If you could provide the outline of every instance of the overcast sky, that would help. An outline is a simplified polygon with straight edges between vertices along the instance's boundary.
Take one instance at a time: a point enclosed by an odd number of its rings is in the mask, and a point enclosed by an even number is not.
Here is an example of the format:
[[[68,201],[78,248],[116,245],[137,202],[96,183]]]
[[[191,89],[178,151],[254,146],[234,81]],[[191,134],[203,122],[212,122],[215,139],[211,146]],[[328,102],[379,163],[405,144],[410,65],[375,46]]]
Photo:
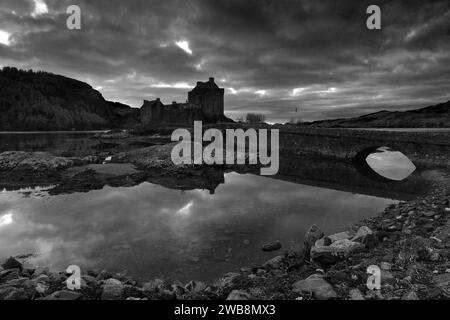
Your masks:
[[[15,66],[20,68],[50,71],[88,82],[108,99],[140,107],[143,99],[161,98],[166,103],[186,100],[188,90],[198,81],[206,81],[211,75],[220,86],[226,88],[225,105],[226,114],[234,118],[247,111],[265,113],[270,121],[285,121],[293,117],[308,120],[354,116],[384,109],[399,110],[414,108],[450,100],[450,1],[391,1],[253,0],[166,0],[162,1],[136,0],[0,0],[0,66]],[[367,30],[366,25],[366,9],[371,4],[380,5],[382,12],[382,30]],[[80,5],[82,16],[82,30],[68,30],[66,26],[66,8],[72,4]]]

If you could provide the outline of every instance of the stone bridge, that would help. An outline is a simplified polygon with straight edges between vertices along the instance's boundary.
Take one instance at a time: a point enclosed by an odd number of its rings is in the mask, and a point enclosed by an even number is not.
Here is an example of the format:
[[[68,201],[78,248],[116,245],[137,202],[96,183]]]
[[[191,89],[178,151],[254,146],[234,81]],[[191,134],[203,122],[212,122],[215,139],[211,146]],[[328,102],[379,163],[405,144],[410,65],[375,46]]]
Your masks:
[[[379,147],[385,146],[403,153],[418,167],[444,166],[446,167],[450,166],[450,132],[409,132],[339,129],[309,128],[298,128],[292,129],[282,128],[280,131],[280,153],[320,155],[325,157],[342,159],[347,160],[360,159],[364,159]]]

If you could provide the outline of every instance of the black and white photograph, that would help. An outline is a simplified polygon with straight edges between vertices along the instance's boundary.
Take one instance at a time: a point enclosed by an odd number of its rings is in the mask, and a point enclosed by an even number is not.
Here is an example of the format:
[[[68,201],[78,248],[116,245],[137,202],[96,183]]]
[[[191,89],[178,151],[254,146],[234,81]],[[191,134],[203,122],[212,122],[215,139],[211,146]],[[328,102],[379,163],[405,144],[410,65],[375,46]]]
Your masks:
[[[450,300],[450,1],[356,0],[0,0],[0,300],[40,300],[123,300],[134,305],[150,304],[173,319],[196,319],[237,316],[276,317],[290,309],[299,311],[313,300],[333,300],[344,306],[351,301]]]

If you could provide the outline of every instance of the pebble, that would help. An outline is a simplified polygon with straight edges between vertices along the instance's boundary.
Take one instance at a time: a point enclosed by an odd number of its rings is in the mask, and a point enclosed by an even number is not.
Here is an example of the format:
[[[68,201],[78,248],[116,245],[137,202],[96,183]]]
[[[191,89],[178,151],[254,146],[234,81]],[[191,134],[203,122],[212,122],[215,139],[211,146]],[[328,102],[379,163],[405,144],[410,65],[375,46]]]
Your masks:
[[[349,293],[350,300],[354,300],[356,301],[361,300],[365,300],[365,299],[363,295],[359,289],[351,289]]]
[[[253,298],[250,294],[244,291],[238,290],[233,290],[228,296],[226,300],[238,301],[239,300],[252,300]]]

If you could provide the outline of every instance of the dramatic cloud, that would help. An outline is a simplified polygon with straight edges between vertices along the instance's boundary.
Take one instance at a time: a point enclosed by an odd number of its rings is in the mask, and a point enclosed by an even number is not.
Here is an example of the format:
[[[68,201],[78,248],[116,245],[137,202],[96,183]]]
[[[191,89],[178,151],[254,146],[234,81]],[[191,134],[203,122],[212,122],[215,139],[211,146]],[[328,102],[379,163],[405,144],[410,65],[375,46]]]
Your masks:
[[[264,113],[271,121],[286,121],[292,118],[306,120],[352,116],[383,109],[402,110],[450,100],[450,5],[448,1],[376,1],[382,12],[382,30],[370,30],[366,29],[366,9],[374,1],[256,0],[228,0],[218,1],[196,0],[173,0],[159,1],[137,0],[124,1],[118,0],[2,0],[0,7],[0,65],[45,70],[86,81],[101,91],[104,97],[139,107],[144,99],[160,97],[167,103],[175,100],[184,101],[188,91],[197,81],[215,77],[218,84],[226,89],[226,113],[235,119],[248,111]],[[67,7],[74,4],[82,9],[82,30],[66,29]]]

